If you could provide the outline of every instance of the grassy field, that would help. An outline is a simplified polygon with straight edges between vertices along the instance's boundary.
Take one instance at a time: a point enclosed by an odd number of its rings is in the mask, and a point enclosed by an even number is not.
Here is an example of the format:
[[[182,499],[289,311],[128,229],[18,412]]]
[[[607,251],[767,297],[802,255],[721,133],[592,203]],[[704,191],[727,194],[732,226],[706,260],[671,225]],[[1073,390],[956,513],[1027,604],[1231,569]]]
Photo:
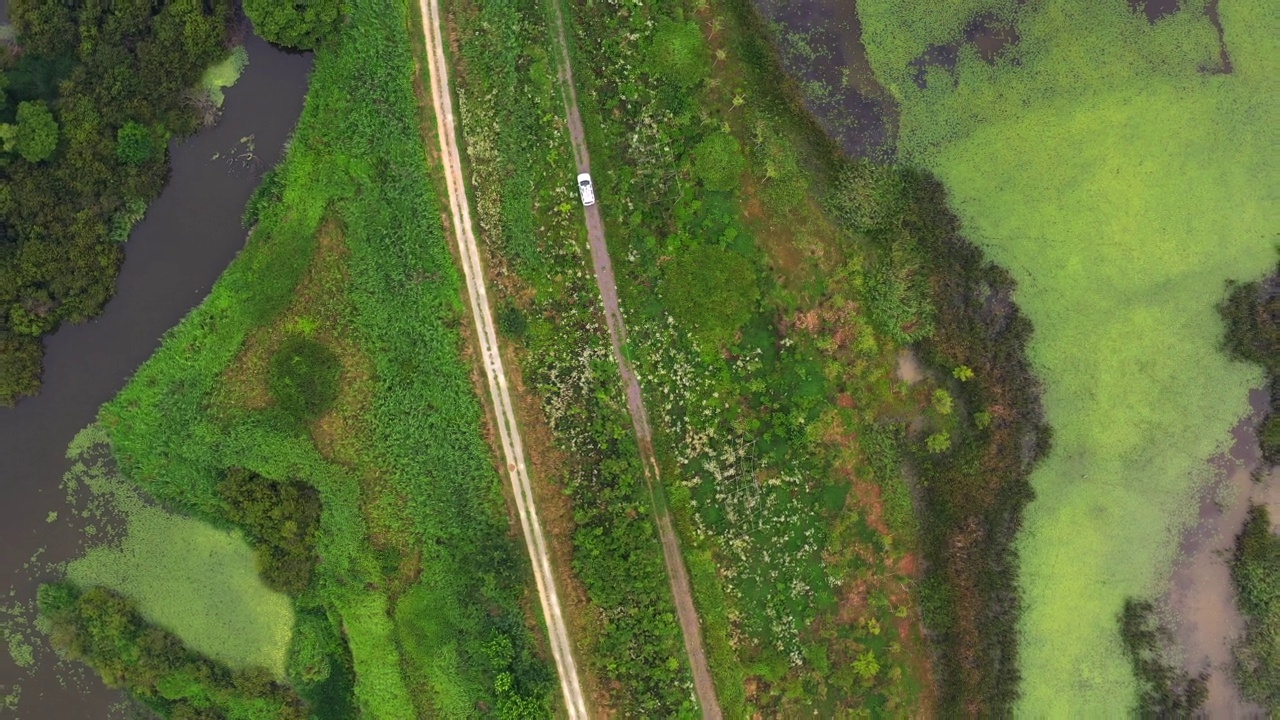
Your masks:
[[[204,303],[187,317],[100,416],[122,471],[159,502],[223,528],[240,522],[280,583],[294,583],[293,606],[301,620],[285,663],[288,681],[325,717],[399,718],[464,714],[484,705],[505,716],[545,716],[550,710],[553,677],[537,651],[527,600],[527,568],[510,531],[500,482],[481,431],[482,416],[461,341],[460,281],[446,245],[419,127],[408,6],[400,0],[357,0],[346,5],[349,20],[341,32],[318,49],[309,94],[286,159],[264,178],[245,215],[253,236]],[[297,532],[313,497],[322,507],[315,532]],[[254,484],[274,483],[276,503],[261,503]],[[282,507],[280,491],[294,487]]]
[[[1135,690],[1115,629],[1124,598],[1159,591],[1176,546],[1176,533],[1195,508],[1192,496],[1207,471],[1205,461],[1226,442],[1231,425],[1246,411],[1246,390],[1260,381],[1257,369],[1230,362],[1219,350],[1223,329],[1214,309],[1228,279],[1254,279],[1269,267],[1276,238],[1276,105],[1276,17],[1261,1],[1224,0],[1218,7],[1229,66],[1224,65],[1218,37],[1202,2],[1183,3],[1179,12],[1153,25],[1122,3],[1049,2],[1027,6],[1015,16],[1021,41],[990,65],[962,41],[956,68],[929,67],[919,88],[908,63],[931,43],[956,42],[971,13],[1014,3],[968,3],[939,14],[935,3],[859,3],[868,53],[877,73],[901,102],[900,156],[937,172],[966,228],[1020,283],[1016,299],[1036,326],[1031,355],[1045,384],[1044,404],[1054,432],[1054,450],[1034,476],[1035,497],[1020,546],[1025,613],[1021,625],[1022,713],[1039,716],[1112,710]]]

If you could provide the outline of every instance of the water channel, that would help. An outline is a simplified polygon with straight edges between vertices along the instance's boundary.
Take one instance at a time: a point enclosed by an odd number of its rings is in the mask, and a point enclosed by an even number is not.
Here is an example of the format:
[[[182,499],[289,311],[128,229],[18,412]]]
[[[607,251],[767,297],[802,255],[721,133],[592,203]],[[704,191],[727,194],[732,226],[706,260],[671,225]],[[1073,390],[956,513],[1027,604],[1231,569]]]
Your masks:
[[[0,411],[0,586],[14,589],[4,604],[28,603],[44,575],[23,569],[38,551],[40,567],[74,557],[82,539],[58,486],[69,464],[65,456],[68,441],[95,418],[98,406],[112,397],[159,344],[161,336],[206,296],[214,282],[242,247],[247,234],[240,222],[246,201],[264,171],[277,162],[302,108],[311,56],[283,52],[250,34],[244,42],[251,62],[236,85],[228,89],[219,124],[170,147],[172,171],[169,183],[130,236],[116,294],[100,317],[84,325],[66,326],[47,339],[42,393]],[[0,697],[20,687],[17,718],[106,718],[108,708],[122,699],[95,679],[75,683],[56,669],[48,648],[36,647],[35,668],[20,668],[6,652],[0,652]],[[58,511],[59,521],[47,522],[50,511]]]

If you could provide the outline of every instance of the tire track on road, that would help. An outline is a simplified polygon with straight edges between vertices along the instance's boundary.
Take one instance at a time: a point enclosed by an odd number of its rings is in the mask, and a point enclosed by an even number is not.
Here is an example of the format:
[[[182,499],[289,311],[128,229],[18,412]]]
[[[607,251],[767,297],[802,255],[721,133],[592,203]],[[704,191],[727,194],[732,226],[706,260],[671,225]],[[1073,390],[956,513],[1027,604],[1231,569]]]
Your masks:
[[[455,237],[460,255],[479,345],[507,470],[525,542],[532,564],[542,610],[568,716],[572,720],[589,717],[551,566],[545,535],[537,514],[523,449],[497,339],[463,178],[442,35],[438,0],[419,0],[430,76],[432,98]]]

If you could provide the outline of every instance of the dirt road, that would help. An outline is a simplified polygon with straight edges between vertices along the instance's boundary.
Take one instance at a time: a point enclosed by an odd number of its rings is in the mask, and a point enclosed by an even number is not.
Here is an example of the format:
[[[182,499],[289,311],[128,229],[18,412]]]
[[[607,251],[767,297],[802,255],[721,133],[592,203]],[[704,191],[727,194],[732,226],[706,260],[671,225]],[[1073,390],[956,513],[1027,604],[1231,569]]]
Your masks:
[[[462,174],[447,66],[445,59],[438,0],[420,0],[431,85],[431,90],[454,233],[461,259],[481,356],[487,379],[506,466],[526,545],[530,556],[552,653],[560,681],[568,718],[587,718],[588,712],[552,571],[545,534],[538,518],[522,445],[498,343]]]
[[[651,432],[636,375],[621,350],[626,340],[626,328],[620,311],[615,278],[607,247],[602,218],[597,204],[584,208],[592,266],[602,298],[614,356],[621,375],[645,473],[645,478],[651,494],[667,572],[699,703],[705,718],[722,718],[703,643],[700,625],[678,539],[665,506],[657,498],[661,481],[652,446]],[[562,13],[558,2],[551,2],[561,51],[559,78],[565,96],[566,114],[578,173],[590,172],[590,159],[576,96]]]

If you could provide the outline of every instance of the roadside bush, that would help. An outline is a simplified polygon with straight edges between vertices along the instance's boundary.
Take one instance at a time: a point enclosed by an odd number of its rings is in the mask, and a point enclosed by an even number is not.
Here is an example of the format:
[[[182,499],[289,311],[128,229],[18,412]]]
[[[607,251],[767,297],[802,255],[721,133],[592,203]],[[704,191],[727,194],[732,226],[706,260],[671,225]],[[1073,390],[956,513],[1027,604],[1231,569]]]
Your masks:
[[[341,370],[340,361],[334,352],[320,341],[300,336],[292,336],[286,340],[271,359],[268,377],[268,385],[271,393],[281,408],[293,418],[304,421],[316,420],[327,411],[338,395]]]
[[[722,191],[734,190],[739,186],[741,175],[745,168],[745,159],[742,154],[740,145],[736,138],[726,132],[716,132],[703,139],[693,151],[693,167],[695,175],[711,190]]]
[[[759,297],[758,282],[751,262],[735,252],[708,245],[700,245],[682,253],[672,261],[660,285],[660,293],[672,315],[700,344],[704,352],[715,350],[733,343],[736,334],[755,310]]]
[[[337,30],[342,12],[341,0],[244,0],[244,10],[259,35],[273,43],[301,50],[312,50]]]
[[[691,88],[702,82],[709,73],[708,57],[701,30],[696,22],[684,21],[662,20],[654,36],[651,51],[654,72],[660,77],[682,88]]]

